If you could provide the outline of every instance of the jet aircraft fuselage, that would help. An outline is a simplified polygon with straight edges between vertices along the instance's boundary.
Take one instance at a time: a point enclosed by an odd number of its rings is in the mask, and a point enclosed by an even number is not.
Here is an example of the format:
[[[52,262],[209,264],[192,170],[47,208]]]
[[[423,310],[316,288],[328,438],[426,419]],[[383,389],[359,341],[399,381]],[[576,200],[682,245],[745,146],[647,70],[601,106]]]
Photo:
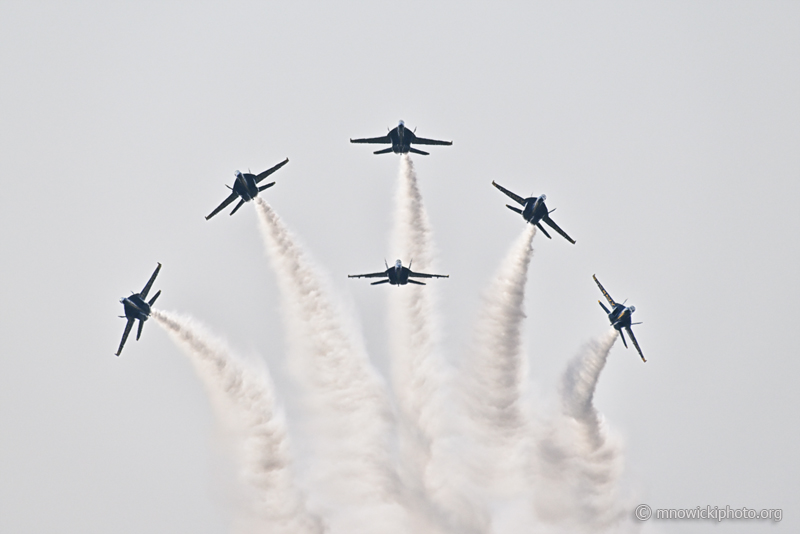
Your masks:
[[[151,306],[142,298],[140,294],[134,294],[119,300],[123,304],[124,308],[125,318],[146,321],[150,314]]]
[[[249,201],[255,198],[258,194],[259,190],[255,180],[256,176],[251,174],[244,174],[237,170],[235,173],[235,181],[232,190],[245,201]]]
[[[609,313],[608,311],[608,318],[613,327],[618,330],[625,328],[629,328],[632,324],[632,314],[635,310],[635,306],[626,306],[618,302]]]

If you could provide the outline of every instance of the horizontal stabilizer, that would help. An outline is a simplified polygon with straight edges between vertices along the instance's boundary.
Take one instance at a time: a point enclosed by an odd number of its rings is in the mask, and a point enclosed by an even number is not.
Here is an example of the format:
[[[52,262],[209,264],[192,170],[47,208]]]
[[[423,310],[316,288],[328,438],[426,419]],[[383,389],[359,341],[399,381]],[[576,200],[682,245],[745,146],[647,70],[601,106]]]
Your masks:
[[[599,300],[598,299],[598,303],[606,313],[606,314],[610,314],[611,313],[605,305]]]
[[[521,215],[522,214],[522,210],[513,206],[509,205],[506,205],[506,207],[515,212]]]
[[[426,285],[425,283],[418,281],[410,279],[408,279],[408,283],[420,285]]]
[[[393,150],[392,146],[388,148],[384,149],[373,152],[373,154],[382,154],[391,153]]]
[[[160,295],[161,294],[161,290],[159,290],[148,303],[151,307],[152,306]]]
[[[429,153],[421,150],[416,149],[412,147],[409,147],[409,152],[410,152],[421,155],[429,155]]]
[[[391,281],[388,279],[384,280],[383,280],[371,283],[371,285],[377,285],[387,283],[388,283]]]
[[[141,319],[140,318],[136,339],[138,341],[141,335],[143,329],[144,321]]]
[[[231,216],[236,213],[236,211],[246,202],[242,198],[230,214]]]
[[[542,227],[540,223],[536,222],[535,225],[548,239],[552,239],[551,237],[546,230]]]
[[[275,185],[276,182],[272,182],[270,183],[265,185],[258,188],[259,193],[260,192],[265,190]]]
[[[628,348],[626,340],[624,334],[624,333],[621,329],[619,330],[618,330],[622,339],[625,348]]]

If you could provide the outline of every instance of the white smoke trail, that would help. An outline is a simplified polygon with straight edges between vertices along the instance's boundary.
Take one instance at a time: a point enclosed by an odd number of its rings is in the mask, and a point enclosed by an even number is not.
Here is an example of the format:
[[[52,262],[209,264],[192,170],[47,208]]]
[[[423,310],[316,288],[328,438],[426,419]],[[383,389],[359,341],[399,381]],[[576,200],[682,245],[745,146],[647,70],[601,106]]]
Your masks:
[[[218,415],[243,439],[238,448],[241,462],[240,476],[250,489],[249,496],[254,510],[248,525],[240,524],[238,528],[251,532],[272,532],[284,534],[318,534],[325,530],[321,521],[306,510],[304,502],[293,485],[287,437],[283,415],[275,406],[272,383],[266,368],[257,368],[234,356],[225,344],[191,319],[171,312],[152,310],[151,317],[166,330],[175,342],[189,357],[209,393]]]
[[[447,525],[460,532],[480,532],[486,529],[486,517],[477,502],[468,500],[464,493],[466,481],[460,478],[463,472],[457,453],[450,446],[455,430],[450,424],[453,414],[448,412],[446,399],[450,374],[440,352],[435,333],[439,331],[439,317],[435,312],[433,284],[423,287],[409,285],[389,291],[389,320],[393,387],[400,411],[400,436],[401,474],[404,483],[415,498],[414,503],[435,521]],[[395,217],[392,241],[394,251],[405,261],[409,261],[417,272],[432,272],[434,268],[434,246],[431,226],[424,206],[413,163],[407,154],[400,157],[400,166],[395,199]]]
[[[256,207],[268,254],[277,274],[287,323],[290,368],[305,390],[314,450],[319,462],[310,471],[311,487],[323,493],[317,504],[322,509],[333,530],[351,533],[409,532],[413,527],[402,503],[401,489],[391,454],[389,438],[394,423],[385,386],[371,365],[356,329],[348,321],[349,314],[334,303],[328,286],[276,213],[262,198],[256,198]]]
[[[527,226],[507,255],[484,295],[484,305],[474,329],[473,341],[463,374],[465,403],[468,407],[471,425],[482,454],[478,458],[477,470],[481,487],[510,494],[521,490],[525,483],[520,475],[525,461],[525,446],[528,430],[526,410],[522,404],[522,388],[527,372],[526,363],[522,353],[521,331],[524,318],[524,300],[528,269],[532,256],[532,241],[537,229],[532,224]]]
[[[620,445],[609,435],[603,419],[594,406],[593,399],[599,377],[606,363],[609,352],[617,337],[617,332],[612,329],[608,334],[585,345],[579,354],[570,361],[562,378],[560,411],[539,442],[539,464],[538,482],[543,491],[538,491],[536,504],[537,514],[544,522],[561,526],[570,532],[597,532],[618,529],[625,513],[625,504],[620,499],[618,489],[622,463],[622,451]]]

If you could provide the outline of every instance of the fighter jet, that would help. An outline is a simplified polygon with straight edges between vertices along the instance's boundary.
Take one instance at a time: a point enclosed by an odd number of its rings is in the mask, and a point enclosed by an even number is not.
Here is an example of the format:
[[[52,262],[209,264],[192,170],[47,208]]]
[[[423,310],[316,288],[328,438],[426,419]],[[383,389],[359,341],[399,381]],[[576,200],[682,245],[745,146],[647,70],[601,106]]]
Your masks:
[[[158,266],[145,286],[140,293],[133,293],[130,297],[125,297],[120,300],[124,307],[124,311],[125,315],[119,317],[128,319],[118,350],[115,354],[119,356],[135,321],[139,319],[139,324],[136,339],[140,338],[142,331],[144,322],[148,319],[152,306],[161,293],[160,289],[149,302],[145,301],[150,290],[158,274],[162,265],[158,262]]]
[[[411,143],[429,145],[452,145],[452,141],[445,141],[435,140],[417,137],[413,131],[408,130],[405,126],[404,121],[400,120],[398,126],[390,130],[386,136],[373,138],[350,139],[350,143],[391,144],[390,148],[375,151],[374,154],[383,154],[393,152],[397,154],[405,154],[410,152],[422,155],[428,155],[430,153],[410,147]]]
[[[394,285],[405,285],[409,283],[420,285],[426,285],[425,283],[411,279],[412,277],[427,278],[448,278],[450,275],[444,275],[417,273],[410,270],[411,261],[408,268],[403,266],[401,260],[398,259],[393,267],[389,268],[385,261],[386,267],[386,271],[368,274],[352,275],[348,275],[349,278],[381,278],[386,277],[387,279],[371,283],[371,285],[375,285],[387,283]]]
[[[504,188],[493,181],[492,184],[501,191],[521,205],[523,205],[523,210],[510,205],[505,205],[511,210],[520,214],[527,222],[536,226],[547,238],[551,238],[547,231],[541,226],[540,221],[545,223],[561,235],[571,243],[575,245],[575,240],[568,236],[549,216],[555,209],[548,211],[545,203],[546,195],[535,197],[523,198]]]
[[[246,173],[241,173],[238,169],[235,173],[236,178],[232,187],[228,186],[232,192],[212,213],[204,218],[208,220],[235,200],[240,197],[239,202],[230,214],[232,215],[246,202],[251,200],[256,197],[258,193],[274,185],[275,181],[260,187],[257,184],[289,162],[287,157],[285,160],[269,169],[257,175]]]
[[[625,306],[624,303],[615,303],[614,301],[598,280],[594,274],[593,277],[594,280],[612,308],[611,312],[601,301],[597,301],[607,314],[612,326],[619,331],[624,345],[628,348],[622,328],[627,331],[642,360],[646,362],[639,345],[632,331],[632,326],[640,323],[632,323],[632,314],[635,310],[635,306]]]

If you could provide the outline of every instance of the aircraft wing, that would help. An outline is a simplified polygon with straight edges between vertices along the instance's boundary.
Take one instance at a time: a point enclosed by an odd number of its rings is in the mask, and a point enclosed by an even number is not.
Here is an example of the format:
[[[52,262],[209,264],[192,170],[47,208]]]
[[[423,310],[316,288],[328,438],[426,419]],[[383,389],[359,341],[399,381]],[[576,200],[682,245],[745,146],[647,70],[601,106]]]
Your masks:
[[[561,229],[549,216],[545,216],[542,220],[544,222],[562,236],[567,239],[570,243],[575,244],[575,240],[574,240]]]
[[[350,139],[350,143],[361,143],[380,144],[384,144],[392,142],[387,134],[386,136],[380,137],[370,138]]]
[[[628,327],[625,328],[625,329],[629,335],[643,362],[647,362],[643,355],[642,351],[632,331],[632,328]]]
[[[612,308],[617,305],[609,294],[604,288],[596,277],[597,276],[593,275],[593,278],[597,285],[612,307]]]
[[[501,186],[493,181],[492,184],[493,185],[505,194],[514,200],[521,205],[525,206],[525,199],[517,195]]]
[[[448,146],[452,145],[452,141],[445,141],[429,139],[419,137],[415,137],[412,143],[428,145],[444,145]]]
[[[255,182],[258,183],[276,171],[289,162],[289,158],[287,158],[281,162],[267,170],[259,174],[255,178]]]
[[[205,217],[206,220],[208,220],[226,207],[236,199],[240,197],[236,192],[232,192],[212,213]]]
[[[143,289],[140,293],[143,300],[146,299],[147,295],[153,284],[159,272],[161,267],[159,262],[157,267],[151,276],[151,277]]]
[[[135,318],[129,318],[125,327],[121,342],[119,346],[118,350],[114,355],[119,356],[121,352],[135,321]]]
[[[369,278],[384,277],[388,277],[387,273],[384,270],[383,272],[373,273],[354,275],[348,275],[349,278]]]
[[[409,270],[409,272],[408,276],[411,277],[433,278],[449,278],[449,275],[428,274],[424,273],[420,273],[414,272]]]

